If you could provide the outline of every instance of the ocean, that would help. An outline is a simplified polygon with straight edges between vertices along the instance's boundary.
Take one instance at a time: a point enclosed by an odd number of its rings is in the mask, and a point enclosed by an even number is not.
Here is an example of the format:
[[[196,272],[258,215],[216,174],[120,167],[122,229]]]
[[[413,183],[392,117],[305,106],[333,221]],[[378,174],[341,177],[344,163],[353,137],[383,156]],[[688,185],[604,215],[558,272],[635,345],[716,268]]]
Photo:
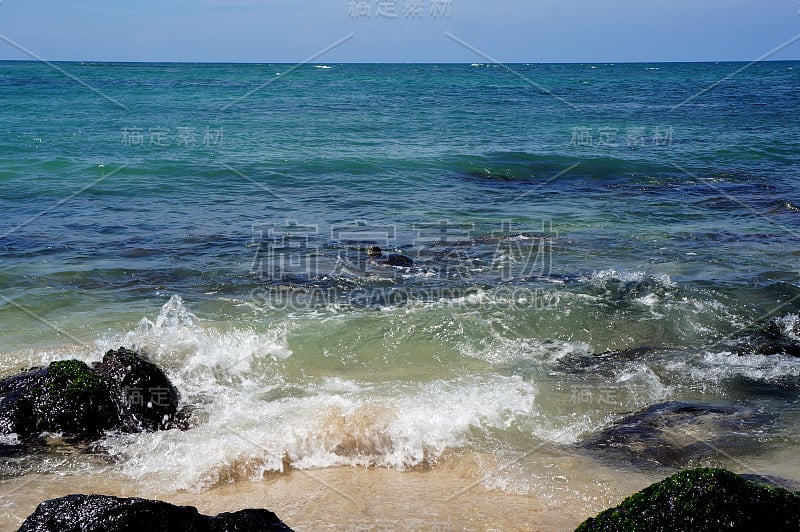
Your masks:
[[[1,459],[0,527],[15,528],[39,501],[76,490],[157,497],[226,511],[230,505],[269,507],[297,530],[356,527],[568,529],[651,482],[682,468],[706,464],[800,483],[800,358],[738,351],[770,323],[786,344],[800,342],[800,125],[800,62],[656,64],[185,64],[0,62],[0,376],[67,358],[98,362],[109,348],[134,347],[162,366],[193,410],[191,430],[106,435],[91,452],[64,451]],[[687,422],[671,440],[678,450],[668,462],[633,454],[612,457],[583,443],[638,410],[673,401],[737,409],[746,421],[729,426]],[[413,267],[393,266],[383,260],[393,253],[411,258]],[[382,247],[383,259],[369,258],[368,247]]]

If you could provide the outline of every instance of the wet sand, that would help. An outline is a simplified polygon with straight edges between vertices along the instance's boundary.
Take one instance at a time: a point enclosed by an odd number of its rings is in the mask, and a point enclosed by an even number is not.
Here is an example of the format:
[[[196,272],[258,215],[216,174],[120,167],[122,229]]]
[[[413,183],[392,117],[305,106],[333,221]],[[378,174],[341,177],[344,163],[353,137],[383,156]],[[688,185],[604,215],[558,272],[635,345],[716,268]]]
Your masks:
[[[450,530],[555,531],[572,530],[584,520],[649,484],[653,478],[621,474],[573,457],[543,460],[526,494],[510,494],[497,489],[487,490],[485,485],[500,484],[505,473],[484,474],[487,456],[474,454],[446,460],[429,469],[408,471],[374,468],[339,468],[304,471],[293,470],[254,482],[246,480],[222,484],[202,492],[159,493],[126,479],[99,475],[32,475],[0,483],[0,530],[15,530],[42,500],[74,493],[97,493],[120,496],[139,496],[163,500],[177,504],[196,506],[201,512],[210,515],[247,508],[269,508],[293,529],[300,531],[333,530]]]

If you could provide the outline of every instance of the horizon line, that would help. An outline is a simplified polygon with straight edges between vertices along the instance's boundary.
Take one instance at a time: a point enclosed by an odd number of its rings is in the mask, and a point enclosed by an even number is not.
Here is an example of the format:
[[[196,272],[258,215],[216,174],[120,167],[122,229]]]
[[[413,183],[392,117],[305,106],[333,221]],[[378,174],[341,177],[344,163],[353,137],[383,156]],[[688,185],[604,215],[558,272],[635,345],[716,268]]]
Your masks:
[[[156,64],[233,65],[297,65],[297,61],[208,61],[200,60],[196,61],[142,60],[102,60],[80,59],[64,59],[62,60],[47,60],[51,63],[90,63],[113,64]],[[501,63],[507,65],[617,65],[626,64],[630,65],[639,64],[709,64],[732,63],[752,63],[753,60],[660,60],[643,61],[638,60],[634,61],[510,61]],[[384,61],[339,61],[335,62],[308,62],[308,66],[319,65],[469,65],[499,65],[500,63],[489,61],[407,61],[402,62]],[[765,59],[757,62],[762,63],[777,63],[800,62],[800,59]],[[8,59],[0,58],[0,62],[41,63],[41,60],[33,59]]]

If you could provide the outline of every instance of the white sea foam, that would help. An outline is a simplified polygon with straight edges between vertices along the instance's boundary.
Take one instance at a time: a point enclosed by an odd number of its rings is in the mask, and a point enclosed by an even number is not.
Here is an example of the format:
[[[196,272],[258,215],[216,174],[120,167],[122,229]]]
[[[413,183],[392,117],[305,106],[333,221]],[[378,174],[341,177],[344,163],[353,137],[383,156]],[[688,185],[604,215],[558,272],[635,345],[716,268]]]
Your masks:
[[[674,392],[674,387],[665,385],[659,377],[649,366],[640,363],[628,368],[619,373],[615,382],[620,385],[624,386],[638,405],[642,406],[667,399]]]
[[[680,359],[681,367],[654,368],[638,360],[617,365],[606,384],[589,384],[595,401],[564,410],[538,391],[552,385],[553,370],[563,357],[587,357],[594,351],[588,343],[555,339],[506,336],[508,313],[494,307],[508,295],[484,290],[463,298],[413,306],[388,308],[384,313],[326,313],[319,324],[307,316],[298,319],[272,312],[259,325],[222,328],[212,325],[191,312],[178,295],[171,298],[154,319],[143,319],[131,332],[102,339],[88,358],[97,359],[106,350],[124,345],[144,351],[167,372],[181,393],[182,403],[195,407],[192,429],[105,437],[103,444],[118,460],[114,468],[148,490],[199,490],[223,483],[260,478],[292,468],[306,469],[339,466],[372,466],[402,469],[435,462],[450,449],[485,445],[488,435],[506,430],[545,442],[569,444],[606,425],[620,409],[639,408],[676,395],[668,374],[686,375],[690,383],[712,383],[732,375],[752,375],[764,379],[800,374],[800,362],[786,357],[741,357],[708,353],[700,360]],[[370,371],[357,377],[348,374],[371,355],[347,353],[353,339],[319,347],[324,364],[340,359],[349,361],[341,374],[301,364],[310,354],[304,349],[295,356],[289,344],[293,330],[303,337],[312,332],[348,331],[357,339],[359,330],[374,332],[376,326],[389,328],[375,338],[393,338],[393,333],[436,335],[458,354],[501,368],[498,372],[449,373],[422,378],[376,378]],[[637,303],[664,311],[672,304],[694,310],[693,300],[645,295]],[[566,303],[595,305],[603,297],[568,293]],[[606,271],[597,277],[648,279],[647,274]],[[615,385],[625,392],[614,392],[613,404],[599,401]],[[523,377],[507,373],[521,363]],[[797,317],[786,316],[786,327],[794,327]],[[582,386],[576,379],[564,386]],[[668,286],[669,279],[655,281]],[[387,357],[381,363],[395,363]]]
[[[796,314],[789,314],[776,320],[778,325],[780,328],[783,335],[795,341],[800,341],[800,317]]]
[[[172,430],[152,433],[108,436],[104,442],[110,453],[120,459],[121,472],[154,489],[202,489],[224,482],[260,478],[267,473],[290,468],[316,468],[347,465],[390,467],[402,469],[436,461],[445,450],[463,445],[472,431],[504,430],[521,418],[530,417],[535,411],[536,386],[516,376],[482,375],[425,381],[374,382],[330,376],[314,378],[290,378],[282,364],[291,353],[287,345],[287,324],[279,324],[265,332],[241,331],[223,332],[206,326],[175,296],[165,305],[155,321],[143,320],[136,329],[120,338],[105,339],[97,347],[138,346],[167,368],[167,372],[182,394],[183,402],[195,406],[195,426],[187,431]]]
[[[293,354],[287,345],[288,323],[282,322],[264,331],[257,332],[250,329],[242,329],[223,332],[212,327],[206,328],[198,318],[185,307],[181,296],[173,296],[162,308],[155,321],[143,318],[136,329],[120,336],[105,337],[96,342],[98,350],[102,352],[124,345],[144,351],[154,361],[183,371],[201,366],[207,367],[224,366],[234,371],[240,371],[251,361],[260,357],[270,357],[276,359],[285,359]]]
[[[654,318],[660,319],[665,317],[664,314],[660,313],[656,311],[657,306],[662,302],[661,298],[655,294],[651,293],[637,299],[633,300],[645,307],[647,307],[649,311]]]
[[[471,429],[506,429],[520,416],[530,415],[534,409],[535,387],[519,378],[494,376],[434,381],[420,384],[364,386],[360,384],[328,381],[307,388],[304,396],[265,401],[262,390],[255,387],[217,389],[212,402],[205,407],[207,415],[204,423],[186,432],[172,431],[111,437],[106,442],[112,453],[123,459],[122,472],[152,487],[175,489],[202,489],[222,482],[261,478],[265,473],[282,471],[287,466],[303,469],[348,465],[392,467],[401,469],[435,461],[446,449],[463,444]]]
[[[597,286],[602,286],[609,282],[639,283],[649,280],[654,281],[655,284],[666,288],[674,288],[678,285],[665,273],[647,274],[646,272],[612,268],[593,272],[586,280]]]
[[[17,445],[21,443],[18,434],[14,433],[7,434],[0,434],[0,444],[5,445],[11,445],[9,446]]]
[[[741,355],[724,352],[705,352],[701,360],[701,366],[692,373],[697,379],[717,381],[735,376],[744,376],[755,380],[770,381],[787,377],[800,377],[800,359],[786,355],[773,355],[769,356],[757,355]]]
[[[681,387],[699,390],[704,393],[713,392],[723,385],[726,380],[743,377],[754,381],[768,383],[781,381],[788,378],[793,379],[800,377],[800,359],[786,355],[740,355],[728,352],[713,352],[707,351],[696,359],[684,359],[674,360],[664,367],[674,375],[679,375],[681,379]]]

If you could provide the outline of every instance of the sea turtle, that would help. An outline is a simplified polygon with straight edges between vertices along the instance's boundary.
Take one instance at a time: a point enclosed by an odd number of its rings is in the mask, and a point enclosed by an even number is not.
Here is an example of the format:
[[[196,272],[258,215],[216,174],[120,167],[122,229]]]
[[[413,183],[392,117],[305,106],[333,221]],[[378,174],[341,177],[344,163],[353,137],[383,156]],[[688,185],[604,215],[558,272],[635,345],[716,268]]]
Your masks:
[[[368,248],[367,253],[370,259],[380,264],[398,267],[410,268],[414,266],[414,261],[409,257],[399,254],[394,254],[384,255],[383,252],[379,246],[372,246]]]

